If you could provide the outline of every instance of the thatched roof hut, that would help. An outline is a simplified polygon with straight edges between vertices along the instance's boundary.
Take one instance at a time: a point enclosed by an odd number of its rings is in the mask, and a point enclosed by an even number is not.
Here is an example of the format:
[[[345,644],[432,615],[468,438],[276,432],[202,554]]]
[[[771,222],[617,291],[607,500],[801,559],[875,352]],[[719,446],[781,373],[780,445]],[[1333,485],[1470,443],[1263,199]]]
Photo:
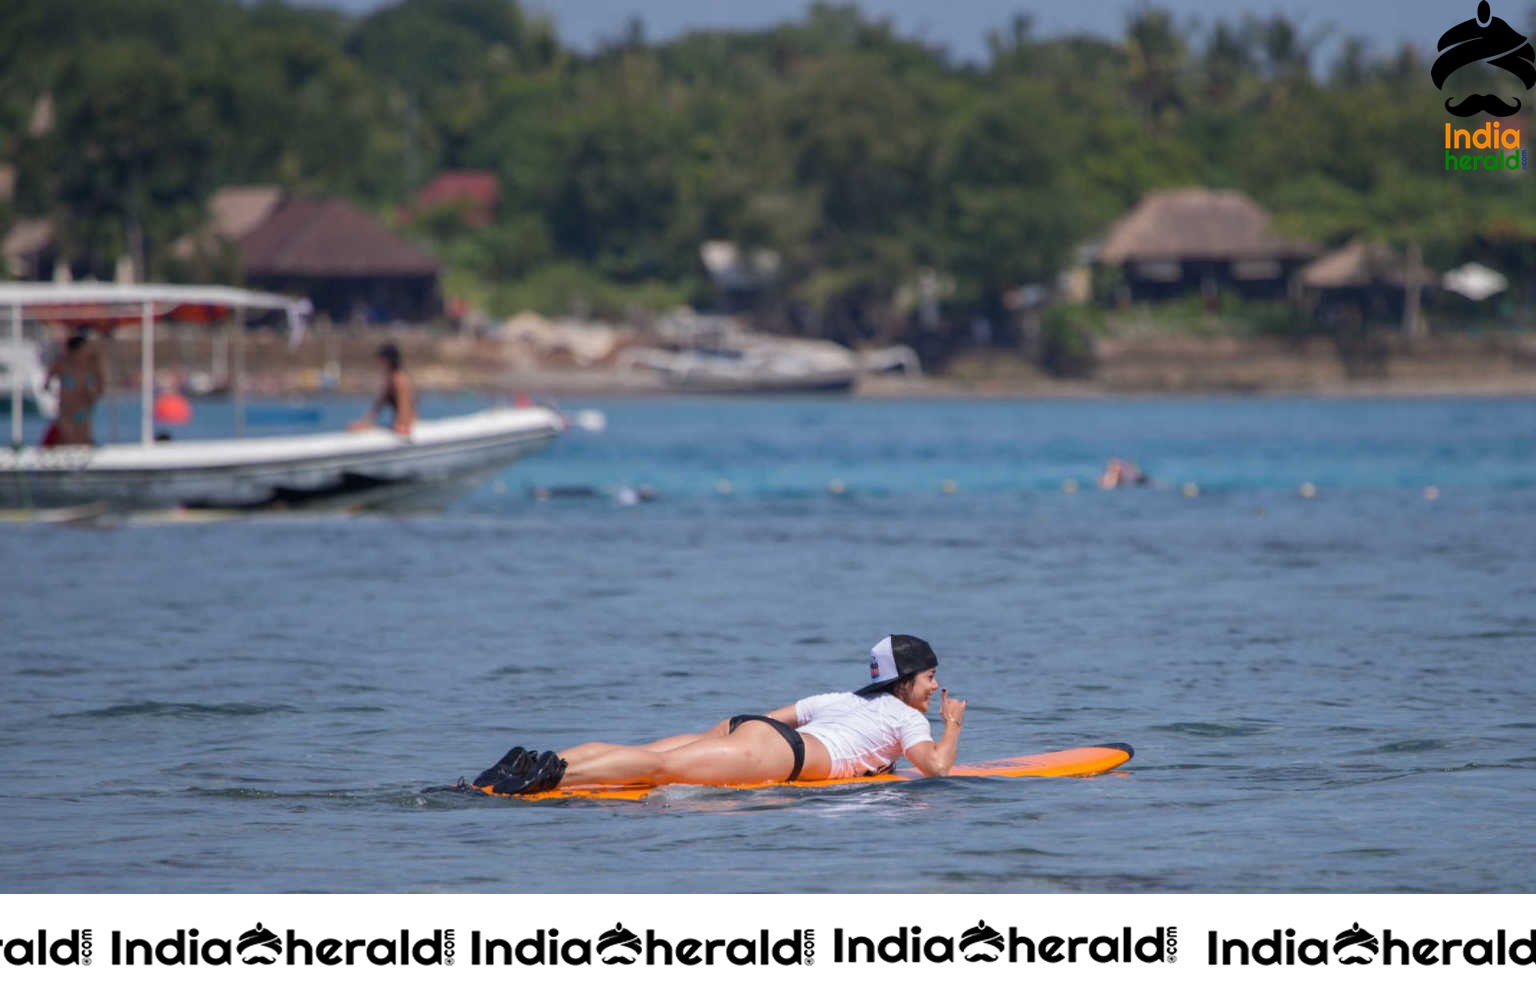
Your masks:
[[[216,258],[228,247],[234,247],[247,235],[266,221],[283,202],[284,194],[280,187],[263,185],[222,187],[209,199],[207,223],[197,231],[181,237],[172,246],[172,252],[178,259]]]
[[[1245,194],[1237,191],[1190,188],[1152,192],[1111,227],[1098,254],[1100,263],[1125,268],[1124,291],[1130,299],[1158,299],[1200,293],[1210,299],[1226,288],[1248,297],[1283,297],[1288,291],[1290,277],[1302,262],[1316,255],[1317,246],[1308,240],[1283,236],[1273,231],[1269,213]]]
[[[435,257],[395,234],[363,210],[340,198],[290,199],[271,212],[262,223],[238,240],[244,280],[253,286],[309,296],[317,310],[337,320],[416,320],[434,316],[441,310],[436,287],[440,264]]]
[[[417,320],[435,316],[440,310],[437,283],[440,265],[436,258],[398,235],[362,209],[341,198],[290,198],[280,186],[221,187],[210,200],[205,224],[172,244],[173,255],[187,263],[222,265],[224,260],[238,271],[223,277],[265,289],[309,297],[319,312],[337,320]]]
[[[441,267],[437,259],[388,230],[373,217],[345,200],[335,198],[297,199],[286,202],[240,240],[242,264],[248,277],[262,276],[281,277],[392,276],[435,277]]]
[[[1142,260],[1208,259],[1213,260],[1274,259],[1301,259],[1314,257],[1318,247],[1308,240],[1285,237],[1272,232],[1270,214],[1247,195],[1238,191],[1191,188],[1153,192],[1112,226],[1099,254],[1102,262],[1113,265]]]
[[[51,277],[57,250],[53,223],[45,218],[25,218],[17,221],[0,241],[0,278],[28,280],[45,280]]]
[[[1404,287],[1411,281],[1419,287],[1433,286],[1438,282],[1438,275],[1425,265],[1411,266],[1403,256],[1388,246],[1356,239],[1342,247],[1321,257],[1301,270],[1299,275],[1303,286],[1311,290],[1357,288],[1380,284]]]
[[[1419,329],[1421,304],[1437,290],[1439,278],[1436,272],[1421,263],[1414,263],[1387,245],[1356,239],[1320,258],[1300,271],[1297,277],[1313,302],[1314,313],[1321,324],[1339,330],[1363,332],[1374,326],[1402,326],[1411,336]]]

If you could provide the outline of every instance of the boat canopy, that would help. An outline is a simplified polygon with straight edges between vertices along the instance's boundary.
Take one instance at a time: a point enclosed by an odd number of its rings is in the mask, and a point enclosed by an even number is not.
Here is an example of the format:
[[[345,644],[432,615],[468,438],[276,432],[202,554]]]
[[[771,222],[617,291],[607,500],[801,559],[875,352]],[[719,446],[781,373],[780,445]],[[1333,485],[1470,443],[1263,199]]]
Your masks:
[[[28,319],[107,328],[129,324],[141,324],[148,330],[141,336],[142,444],[150,445],[154,437],[151,417],[154,361],[154,325],[157,320],[210,324],[247,310],[285,312],[292,341],[301,336],[312,307],[307,299],[230,287],[163,284],[76,284],[0,282],[0,312],[10,312],[13,342],[21,343],[23,321]],[[12,445],[21,446],[21,399],[19,391],[12,391]],[[241,373],[237,370],[235,383],[238,398]]]
[[[160,307],[197,304],[229,309],[284,310],[303,306],[303,299],[276,294],[228,287],[166,284],[127,284],[0,282],[0,306],[20,305],[29,308],[47,305],[137,305],[148,302]]]

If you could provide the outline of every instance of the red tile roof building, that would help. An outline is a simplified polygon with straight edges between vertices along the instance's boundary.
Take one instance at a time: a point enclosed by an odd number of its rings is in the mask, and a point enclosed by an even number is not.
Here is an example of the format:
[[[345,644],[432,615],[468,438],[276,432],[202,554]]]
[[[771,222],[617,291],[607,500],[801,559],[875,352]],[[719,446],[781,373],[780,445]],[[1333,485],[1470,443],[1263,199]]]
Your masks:
[[[412,215],[419,219],[424,213],[443,207],[457,207],[463,224],[473,227],[484,227],[490,224],[500,203],[499,180],[494,173],[487,171],[446,171],[439,174],[418,192],[413,202]]]

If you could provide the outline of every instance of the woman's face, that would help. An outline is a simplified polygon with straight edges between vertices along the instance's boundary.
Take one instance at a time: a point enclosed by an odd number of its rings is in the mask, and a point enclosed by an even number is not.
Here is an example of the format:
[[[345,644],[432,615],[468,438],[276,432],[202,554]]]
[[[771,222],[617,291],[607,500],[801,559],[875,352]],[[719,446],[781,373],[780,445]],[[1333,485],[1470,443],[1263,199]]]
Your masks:
[[[936,668],[932,668],[916,675],[915,679],[906,693],[900,698],[903,702],[916,709],[923,712],[928,711],[929,706],[932,695],[938,690],[938,684],[936,676]]]

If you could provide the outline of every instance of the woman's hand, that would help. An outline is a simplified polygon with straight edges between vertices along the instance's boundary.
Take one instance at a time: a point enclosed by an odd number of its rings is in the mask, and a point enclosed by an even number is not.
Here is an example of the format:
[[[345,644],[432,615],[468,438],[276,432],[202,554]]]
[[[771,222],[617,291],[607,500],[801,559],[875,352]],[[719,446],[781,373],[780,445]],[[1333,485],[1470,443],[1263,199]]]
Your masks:
[[[945,725],[945,730],[937,742],[926,742],[918,744],[906,752],[907,758],[927,776],[946,776],[954,766],[967,703],[964,699],[950,699],[946,689],[941,689],[941,701],[940,712]]]
[[[952,725],[957,728],[962,727],[967,703],[965,699],[952,699],[948,696],[947,689],[941,689],[941,703],[940,714],[946,725]]]

